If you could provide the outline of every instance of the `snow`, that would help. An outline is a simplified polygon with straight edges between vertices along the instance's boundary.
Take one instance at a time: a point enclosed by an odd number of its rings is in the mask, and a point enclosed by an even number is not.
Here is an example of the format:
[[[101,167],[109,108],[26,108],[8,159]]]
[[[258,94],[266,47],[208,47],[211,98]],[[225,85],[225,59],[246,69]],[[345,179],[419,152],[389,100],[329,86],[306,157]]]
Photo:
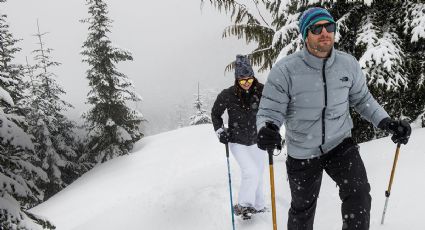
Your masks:
[[[9,93],[1,87],[0,88],[0,103],[3,100],[4,101],[11,106],[14,106],[14,103]]]
[[[306,0],[304,1],[298,1],[298,7],[305,5],[310,5],[308,6],[313,5],[319,3],[323,3],[328,2],[332,3],[334,1],[324,0],[326,1],[320,0]],[[364,4],[370,6],[372,4],[373,0],[363,0]],[[358,2],[358,0],[349,0],[346,2]],[[288,1],[290,0],[287,0],[284,2]]]
[[[375,80],[377,85],[385,85],[387,90],[394,88],[398,88],[401,86],[405,86],[407,82],[406,77],[401,74],[399,70],[397,73],[397,66],[403,65],[403,60],[401,48],[397,43],[400,40],[395,33],[384,32],[382,38],[378,38],[375,31],[372,27],[372,25],[369,21],[362,30],[356,42],[357,45],[361,43],[366,45],[367,49],[359,61],[365,75],[369,75],[369,82],[373,82]],[[393,77],[390,77],[386,80],[381,72],[375,75],[375,71],[371,71],[370,69],[378,67],[382,70],[380,71],[386,71],[386,73],[392,73]],[[369,32],[373,30],[373,34]]]
[[[277,42],[281,39],[285,40],[289,43],[288,44],[282,48],[277,58],[276,59],[275,63],[279,61],[282,58],[288,55],[293,51],[296,46],[295,51],[298,51],[301,46],[303,42],[301,34],[295,39],[291,39],[290,34],[298,30],[298,21],[299,13],[295,13],[297,14],[288,15],[288,22],[274,34],[272,44],[272,46],[275,46]]]
[[[21,217],[23,221],[19,221],[19,225],[16,225],[12,224],[13,227],[17,229],[18,226],[23,228],[37,230],[42,230],[42,228],[31,220],[28,216],[19,209],[20,205],[19,205],[18,201],[11,196],[7,193],[3,193],[5,194],[0,194],[0,210],[8,210],[10,216],[17,217]],[[17,219],[13,219],[14,223],[17,223],[18,221]]]
[[[135,145],[134,152],[99,165],[62,191],[47,201],[32,209],[34,213],[45,217],[54,223],[58,230],[127,229],[184,230],[205,230],[232,229],[231,222],[226,158],[224,146],[218,141],[211,124],[188,127],[144,138]],[[366,166],[372,189],[371,229],[399,230],[404,229],[423,229],[422,219],[423,215],[425,182],[422,178],[425,174],[425,158],[424,149],[425,129],[414,129],[409,144],[401,147],[384,226],[380,225],[385,198],[384,193],[387,188],[395,151],[395,146],[389,137],[361,144],[361,154]],[[324,176],[316,215],[315,230],[341,230],[340,204],[337,187],[328,176]],[[284,150],[274,161],[278,229],[286,229],[287,212],[290,202],[290,192],[286,179]],[[251,221],[243,221],[236,217],[236,228],[246,230],[261,230],[272,229],[271,213],[255,215]],[[240,178],[239,168],[231,155],[230,162],[234,198],[236,202]],[[267,168],[264,174],[267,204],[270,208],[269,174]]]
[[[416,4],[413,9],[412,12],[414,18],[411,23],[412,28],[413,26],[412,33],[412,37],[411,42],[418,42],[419,38],[425,38],[425,4]]]
[[[22,129],[15,123],[10,120],[20,121],[23,118],[16,115],[6,114],[5,114],[1,108],[0,109],[0,137],[2,137],[0,140],[3,144],[8,143],[10,143],[12,146],[25,148],[33,151],[34,147],[34,146],[30,138],[25,132],[23,129]]]
[[[351,12],[349,12],[344,15],[336,22],[337,28],[335,35],[335,42],[337,43],[339,42],[341,38],[340,31],[347,31],[350,29],[347,27],[347,23],[349,20],[350,15],[351,17]]]
[[[110,127],[108,126],[114,126],[115,124],[115,122],[110,118],[109,117],[105,125],[106,126]]]
[[[132,138],[130,134],[122,127],[121,126],[117,126],[117,130],[118,136],[120,142],[128,141],[132,140]]]

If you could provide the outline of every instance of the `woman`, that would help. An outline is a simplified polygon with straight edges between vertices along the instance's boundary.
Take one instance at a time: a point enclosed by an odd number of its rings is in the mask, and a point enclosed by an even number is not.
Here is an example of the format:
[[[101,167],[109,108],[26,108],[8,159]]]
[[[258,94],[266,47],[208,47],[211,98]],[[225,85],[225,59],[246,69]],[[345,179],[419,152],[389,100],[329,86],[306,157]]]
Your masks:
[[[263,174],[266,157],[266,153],[258,148],[256,144],[257,137],[256,116],[263,88],[263,84],[259,83],[254,76],[254,73],[249,61],[246,56],[237,55],[235,63],[235,80],[234,85],[222,91],[217,97],[212,109],[212,122],[217,135],[221,143],[229,145],[230,150],[241,168],[241,183],[239,191],[238,202],[234,207],[235,215],[243,215],[243,217],[249,217],[254,213],[265,211],[265,202],[263,190]],[[224,128],[222,116],[226,108],[229,117],[228,124],[228,129]]]

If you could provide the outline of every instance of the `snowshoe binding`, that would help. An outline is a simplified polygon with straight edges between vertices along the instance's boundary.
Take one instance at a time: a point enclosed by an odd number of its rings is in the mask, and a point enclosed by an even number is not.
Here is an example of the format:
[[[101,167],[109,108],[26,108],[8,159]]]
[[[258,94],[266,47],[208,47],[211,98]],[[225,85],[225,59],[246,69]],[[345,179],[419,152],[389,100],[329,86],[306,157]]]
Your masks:
[[[257,212],[254,208],[250,207],[245,207],[238,204],[237,204],[232,208],[234,208],[234,212],[236,216],[241,216],[241,217],[243,220],[247,220],[251,219],[252,215]]]

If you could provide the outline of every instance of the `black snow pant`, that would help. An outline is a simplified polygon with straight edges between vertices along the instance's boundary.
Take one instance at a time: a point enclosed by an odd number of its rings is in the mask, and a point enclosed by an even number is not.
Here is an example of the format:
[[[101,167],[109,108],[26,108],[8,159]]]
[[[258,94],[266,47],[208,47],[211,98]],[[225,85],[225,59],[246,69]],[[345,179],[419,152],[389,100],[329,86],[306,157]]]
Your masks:
[[[319,157],[310,159],[296,159],[288,156],[286,163],[292,199],[288,217],[288,230],[313,230],[313,225],[317,201],[321,185],[323,170],[335,181],[339,188],[339,195],[342,202],[341,211],[343,222],[342,230],[368,230],[370,221],[370,211],[371,205],[370,186],[368,182],[366,171],[358,150],[358,146],[352,138],[347,138],[339,145],[327,153]]]

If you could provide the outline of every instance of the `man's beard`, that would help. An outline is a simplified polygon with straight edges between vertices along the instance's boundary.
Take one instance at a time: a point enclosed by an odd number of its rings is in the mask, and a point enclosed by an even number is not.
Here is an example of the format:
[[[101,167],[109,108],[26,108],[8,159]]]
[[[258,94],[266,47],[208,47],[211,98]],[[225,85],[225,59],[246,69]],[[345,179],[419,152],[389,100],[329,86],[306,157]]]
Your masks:
[[[317,52],[329,52],[331,51],[333,47],[333,43],[331,38],[322,37],[324,38],[320,38],[318,43],[312,44],[314,43],[309,43],[311,49],[312,49]],[[320,42],[320,40],[324,40],[322,39],[327,39],[329,42],[329,44],[325,44],[321,45]]]
[[[321,45],[317,44],[317,46],[313,46],[312,48],[317,51],[320,52],[327,52],[331,51],[332,47],[331,45]]]

